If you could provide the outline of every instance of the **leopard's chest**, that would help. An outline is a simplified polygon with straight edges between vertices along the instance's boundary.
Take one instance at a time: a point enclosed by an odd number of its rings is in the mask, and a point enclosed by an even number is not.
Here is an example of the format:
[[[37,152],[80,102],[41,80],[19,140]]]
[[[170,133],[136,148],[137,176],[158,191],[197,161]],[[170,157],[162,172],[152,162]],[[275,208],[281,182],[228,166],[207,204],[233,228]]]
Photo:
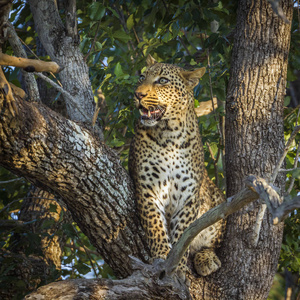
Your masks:
[[[164,139],[158,132],[148,133],[150,132],[140,134],[138,142],[135,146],[135,163],[137,188],[140,192],[141,197],[140,201],[143,201],[142,194],[146,191],[157,199],[157,205],[165,210],[166,214],[172,215],[178,208],[183,206],[189,195],[194,194],[196,190],[200,190],[201,180],[201,166],[204,165],[202,158],[201,151],[199,152],[202,146],[199,137],[196,135],[186,137],[180,132],[173,133],[173,136],[168,136]]]

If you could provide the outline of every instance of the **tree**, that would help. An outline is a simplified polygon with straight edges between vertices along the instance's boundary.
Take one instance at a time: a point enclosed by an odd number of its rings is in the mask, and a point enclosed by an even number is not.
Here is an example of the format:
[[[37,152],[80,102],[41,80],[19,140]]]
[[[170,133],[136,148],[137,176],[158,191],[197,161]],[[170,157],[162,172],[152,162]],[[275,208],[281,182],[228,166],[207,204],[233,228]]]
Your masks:
[[[134,124],[129,102],[125,97],[134,91],[135,73],[142,68],[144,59],[139,53],[155,52],[156,58],[171,62],[182,62],[194,65],[204,60],[210,67],[203,93],[213,99],[213,92],[220,99],[224,98],[225,91],[227,60],[229,56],[228,41],[214,28],[207,32],[198,29],[214,21],[220,26],[220,31],[230,37],[230,28],[224,29],[230,18],[229,11],[219,2],[215,4],[208,3],[205,9],[196,4],[183,1],[179,5],[157,2],[151,7],[136,6],[125,2],[121,5],[113,2],[102,3],[94,2],[87,7],[81,5],[77,13],[82,23],[78,24],[82,40],[79,46],[76,18],[75,0],[56,7],[54,2],[29,0],[30,8],[38,36],[49,57],[63,68],[59,73],[68,119],[54,112],[41,103],[8,98],[9,89],[2,77],[0,147],[1,165],[19,176],[23,176],[37,187],[52,193],[63,201],[73,218],[117,276],[123,278],[131,275],[134,269],[146,268],[141,262],[130,260],[132,256],[147,262],[149,253],[135,208],[133,184],[121,162],[119,155],[108,146],[123,147],[122,159],[127,153],[126,141],[132,134]],[[232,196],[242,189],[245,177],[251,173],[265,178],[274,171],[276,165],[284,150],[283,107],[293,6],[291,1],[282,1],[282,11],[288,23],[275,13],[267,1],[260,2],[243,0],[239,4],[237,16],[237,27],[232,55],[231,75],[229,79],[226,104],[225,160],[227,195]],[[270,213],[265,215],[257,244],[251,241],[260,204],[255,203],[229,217],[226,238],[220,250],[223,266],[220,271],[207,278],[195,277],[193,273],[189,275],[191,281],[190,292],[194,298],[215,299],[265,299],[268,294],[277,265],[283,226],[272,227]],[[112,299],[125,297],[126,288],[139,280],[144,271],[138,271],[130,278],[123,281],[88,280],[58,283],[54,291],[63,292],[66,288],[79,295],[82,291],[78,286],[89,287],[91,294],[108,290]],[[150,299],[166,297],[166,284],[178,288],[171,297],[185,297],[183,286],[167,279],[161,283],[158,279],[150,289]],[[102,90],[95,110],[91,84],[99,80]],[[224,146],[221,126],[219,132],[208,144],[208,148],[218,144],[218,138],[222,140],[217,151],[220,155]],[[147,272],[153,279],[162,262],[158,262],[154,268],[149,267]],[[143,288],[137,284],[131,296],[146,298],[141,293]],[[100,117],[96,126],[92,126],[93,114],[100,106]],[[280,176],[276,183],[283,193],[285,176]],[[218,179],[219,174],[213,163],[209,171]],[[87,63],[102,64],[105,68],[87,67]],[[220,81],[220,85],[213,86],[210,81],[213,76]],[[178,51],[166,54],[172,45],[177,47]],[[8,8],[1,23],[7,25]],[[207,127],[201,130],[207,141]],[[18,113],[14,113],[13,102],[17,105]],[[122,51],[130,53],[126,57]],[[188,56],[183,59],[183,52]]]

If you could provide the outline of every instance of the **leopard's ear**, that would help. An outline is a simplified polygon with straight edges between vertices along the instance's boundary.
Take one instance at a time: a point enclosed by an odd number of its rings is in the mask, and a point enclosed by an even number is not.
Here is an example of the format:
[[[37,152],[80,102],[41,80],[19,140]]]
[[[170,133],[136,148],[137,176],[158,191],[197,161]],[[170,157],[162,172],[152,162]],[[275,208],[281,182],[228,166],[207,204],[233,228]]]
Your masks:
[[[193,88],[198,85],[199,81],[199,77],[200,78],[205,74],[206,68],[204,67],[197,69],[193,71],[181,71],[180,74],[186,81],[189,87],[192,88]]]
[[[147,64],[148,68],[149,67],[155,64],[156,63],[158,62],[149,54],[146,60]]]

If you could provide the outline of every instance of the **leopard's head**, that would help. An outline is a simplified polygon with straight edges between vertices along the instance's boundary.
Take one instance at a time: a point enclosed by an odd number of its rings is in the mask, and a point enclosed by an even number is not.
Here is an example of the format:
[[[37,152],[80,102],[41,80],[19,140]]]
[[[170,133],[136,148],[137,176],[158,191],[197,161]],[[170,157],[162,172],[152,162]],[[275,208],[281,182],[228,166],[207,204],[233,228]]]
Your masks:
[[[199,79],[205,74],[205,68],[197,69],[193,71],[187,71],[177,66],[163,63],[158,63],[150,54],[147,59],[147,63],[148,67],[139,79],[138,86],[134,94],[134,98],[136,106],[140,111],[142,124],[146,126],[154,126],[161,120],[173,118],[187,109],[188,104],[193,105],[193,88],[199,83]]]

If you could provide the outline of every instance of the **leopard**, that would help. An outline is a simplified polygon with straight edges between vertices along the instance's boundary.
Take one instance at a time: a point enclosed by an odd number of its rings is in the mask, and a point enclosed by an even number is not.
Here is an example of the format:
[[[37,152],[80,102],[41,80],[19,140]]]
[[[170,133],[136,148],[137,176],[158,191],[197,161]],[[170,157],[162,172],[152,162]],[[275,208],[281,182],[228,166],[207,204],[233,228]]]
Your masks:
[[[157,258],[166,259],[171,248],[179,239],[186,228],[207,211],[225,201],[223,193],[212,181],[209,177],[204,163],[204,151],[197,118],[194,108],[194,88],[199,84],[199,80],[206,72],[205,66],[192,71],[184,69],[176,65],[158,62],[150,55],[146,58],[147,66],[144,72],[140,76],[133,98],[136,107],[139,111],[140,117],[135,129],[135,134],[130,146],[129,157],[129,172],[134,182],[137,210],[146,235],[152,261]],[[221,266],[221,262],[215,251],[220,246],[224,233],[226,221],[221,220],[199,233],[180,262],[177,271],[180,276],[185,276],[187,269],[187,259],[190,254],[196,272],[201,276],[207,276],[218,270]]]

